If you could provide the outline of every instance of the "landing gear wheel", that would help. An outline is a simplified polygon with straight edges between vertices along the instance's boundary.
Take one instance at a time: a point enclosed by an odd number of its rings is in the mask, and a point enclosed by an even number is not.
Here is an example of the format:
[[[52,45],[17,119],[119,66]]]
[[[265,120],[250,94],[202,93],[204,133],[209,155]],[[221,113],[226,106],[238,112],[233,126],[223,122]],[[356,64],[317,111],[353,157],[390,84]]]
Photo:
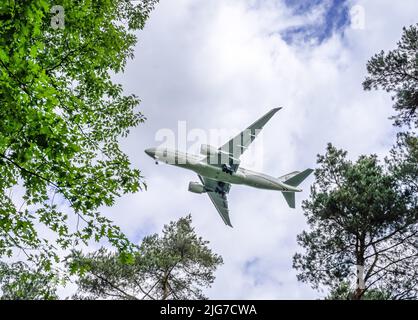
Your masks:
[[[234,171],[229,168],[226,164],[223,164],[222,167],[222,171],[226,173],[230,173],[228,174],[232,175]]]

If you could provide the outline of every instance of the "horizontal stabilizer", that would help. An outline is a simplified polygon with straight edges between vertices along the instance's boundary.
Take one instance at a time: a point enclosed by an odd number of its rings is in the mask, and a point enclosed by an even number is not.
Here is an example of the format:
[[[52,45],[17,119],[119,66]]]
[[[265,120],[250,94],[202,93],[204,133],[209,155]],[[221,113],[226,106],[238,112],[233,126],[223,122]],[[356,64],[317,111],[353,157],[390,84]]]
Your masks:
[[[289,179],[283,182],[286,184],[291,186],[296,187],[306,179],[313,171],[313,169],[307,169],[293,176]]]
[[[277,178],[281,181],[285,181],[300,173],[300,171],[295,171],[290,173],[289,173],[285,175],[284,175]]]
[[[282,192],[283,195],[286,201],[290,208],[295,208],[295,193],[293,192]]]

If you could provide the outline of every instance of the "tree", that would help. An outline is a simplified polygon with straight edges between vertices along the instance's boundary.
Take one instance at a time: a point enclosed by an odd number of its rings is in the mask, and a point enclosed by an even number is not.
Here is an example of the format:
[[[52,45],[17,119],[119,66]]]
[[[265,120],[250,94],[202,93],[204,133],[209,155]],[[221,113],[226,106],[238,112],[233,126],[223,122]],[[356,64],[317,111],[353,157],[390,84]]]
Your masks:
[[[201,289],[209,286],[213,283],[215,270],[222,262],[222,258],[209,249],[208,242],[197,236],[191,225],[191,215],[164,226],[162,235],[154,234],[144,238],[138,250],[133,264],[125,264],[120,261],[117,253],[110,252],[103,248],[93,253],[84,255],[79,252],[72,255],[68,262],[69,266],[82,271],[77,280],[78,290],[75,298],[88,299],[104,298],[111,299],[205,299]]]
[[[367,66],[368,75],[363,83],[364,90],[376,89],[380,87],[388,92],[392,92],[395,94],[393,98],[395,100],[394,109],[398,112],[396,116],[392,117],[395,121],[395,125],[400,126],[405,125],[418,127],[418,62],[417,58],[418,54],[418,24],[403,29],[403,34],[396,50],[390,51],[386,54],[383,50],[379,53],[375,55],[368,61]]]
[[[310,199],[303,202],[303,209],[311,230],[302,232],[297,238],[298,243],[304,248],[306,252],[295,254],[293,265],[299,272],[298,279],[312,284],[314,289],[324,285],[334,291],[345,281],[356,284],[357,276],[357,265],[364,269],[364,277],[365,289],[356,291],[353,295],[353,299],[359,299],[366,293],[377,289],[390,293],[391,299],[412,299],[418,297],[418,208],[415,195],[402,185],[394,174],[385,168],[374,155],[361,157],[354,163],[346,158],[348,152],[340,150],[329,144],[325,155],[318,155],[318,167],[315,171],[315,182],[311,189]]]
[[[35,269],[31,269],[28,265],[23,262],[17,262],[9,264],[0,261],[0,284],[1,300],[52,300],[58,298],[56,293],[58,282],[58,278],[53,272],[46,272],[41,268]]]
[[[98,212],[99,206],[111,206],[122,193],[136,192],[145,186],[138,169],[132,169],[128,157],[119,147],[118,140],[129,133],[130,128],[144,121],[143,115],[135,109],[140,101],[135,95],[124,95],[120,85],[112,82],[111,74],[123,71],[127,60],[133,57],[133,48],[136,41],[134,31],[142,28],[157,0],[130,1],[126,0],[107,1],[103,0],[85,1],[61,0],[51,13],[52,6],[57,1],[43,0],[3,0],[0,10],[0,231],[0,255],[12,255],[15,249],[23,250],[29,260],[37,259],[48,270],[53,262],[59,260],[56,249],[67,249],[81,241],[96,240],[105,237],[115,246],[127,254],[120,256],[125,259],[129,257],[130,242],[110,220]],[[63,209],[55,204],[56,199],[70,207],[75,217],[71,220]],[[51,238],[45,239],[40,236],[40,230],[45,227],[50,230]],[[24,192],[22,198],[11,198],[14,193]]]

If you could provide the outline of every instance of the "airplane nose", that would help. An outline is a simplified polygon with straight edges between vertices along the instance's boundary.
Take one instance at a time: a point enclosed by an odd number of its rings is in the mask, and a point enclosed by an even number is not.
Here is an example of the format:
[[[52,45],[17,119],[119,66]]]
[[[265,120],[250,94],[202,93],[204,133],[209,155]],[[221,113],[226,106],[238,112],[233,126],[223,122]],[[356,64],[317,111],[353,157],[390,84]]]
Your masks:
[[[149,148],[145,150],[145,153],[149,156],[153,158],[155,157],[156,149],[157,148]]]

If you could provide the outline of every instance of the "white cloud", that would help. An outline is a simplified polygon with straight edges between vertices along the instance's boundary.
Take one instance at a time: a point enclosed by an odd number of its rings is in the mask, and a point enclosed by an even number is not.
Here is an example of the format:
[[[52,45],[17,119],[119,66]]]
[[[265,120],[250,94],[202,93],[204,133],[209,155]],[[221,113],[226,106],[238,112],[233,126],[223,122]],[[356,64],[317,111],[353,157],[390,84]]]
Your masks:
[[[219,268],[214,286],[206,292],[210,298],[280,298],[287,299],[320,297],[309,286],[297,282],[296,273],[291,267],[293,253],[301,249],[296,245],[296,235],[306,228],[305,219],[300,208],[293,210],[289,209],[280,193],[259,190],[238,186],[232,188],[229,198],[233,230],[225,226],[207,197],[186,192],[188,183],[197,179],[194,173],[163,165],[157,166],[142,151],[147,147],[158,144],[154,139],[155,133],[162,128],[176,130],[178,121],[185,120],[189,128],[242,129],[272,107],[281,106],[285,107],[266,126],[263,133],[264,172],[277,176],[296,170],[315,166],[316,153],[323,153],[327,142],[348,150],[351,158],[363,153],[385,153],[394,140],[394,133],[388,118],[392,113],[390,97],[383,92],[363,92],[361,85],[365,75],[365,65],[368,58],[379,50],[393,48],[401,33],[401,27],[415,22],[415,1],[403,1],[395,5],[389,1],[361,1],[355,2],[365,7],[366,22],[364,30],[346,29],[344,37],[334,36],[318,46],[290,46],[280,38],[280,30],[307,22],[320,21],[318,12],[294,17],[281,1],[231,1],[178,0],[160,2],[140,37],[135,60],[129,63],[124,74],[115,78],[124,84],[125,92],[138,94],[143,101],[140,107],[149,120],[136,128],[124,143],[124,148],[130,156],[134,165],[141,169],[149,187],[148,191],[123,197],[113,208],[104,210],[135,242],[145,234],[160,231],[164,223],[192,213],[197,232],[210,242],[213,250],[223,256],[225,264]],[[308,196],[310,178],[303,185],[305,191],[297,196],[298,204]],[[244,165],[252,160],[244,157]]]

